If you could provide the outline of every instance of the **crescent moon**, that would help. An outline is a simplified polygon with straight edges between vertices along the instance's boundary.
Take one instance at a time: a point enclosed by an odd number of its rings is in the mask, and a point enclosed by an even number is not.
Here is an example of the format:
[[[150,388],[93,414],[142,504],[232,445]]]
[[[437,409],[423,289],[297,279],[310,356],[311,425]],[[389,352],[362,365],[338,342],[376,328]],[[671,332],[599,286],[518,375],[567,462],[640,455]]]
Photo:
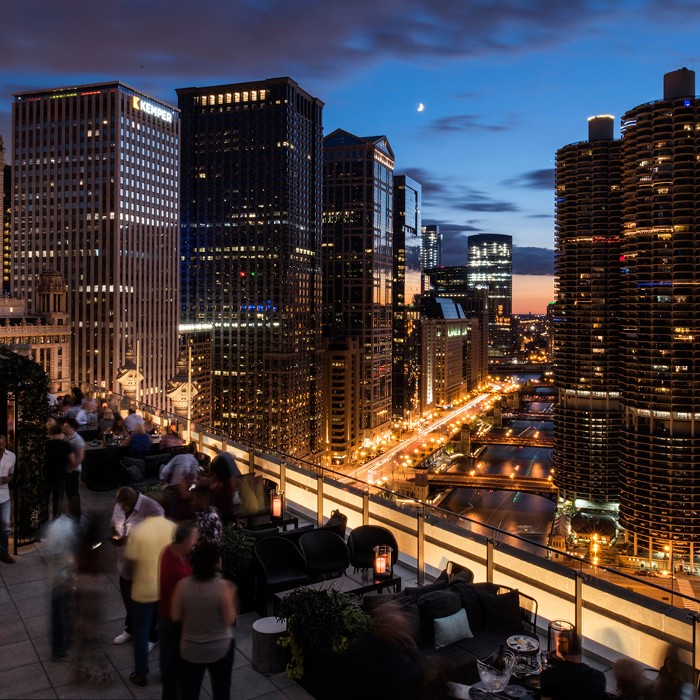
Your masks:
[[[419,103],[419,105],[417,109],[417,111],[422,112],[424,110],[424,106],[423,103]]]

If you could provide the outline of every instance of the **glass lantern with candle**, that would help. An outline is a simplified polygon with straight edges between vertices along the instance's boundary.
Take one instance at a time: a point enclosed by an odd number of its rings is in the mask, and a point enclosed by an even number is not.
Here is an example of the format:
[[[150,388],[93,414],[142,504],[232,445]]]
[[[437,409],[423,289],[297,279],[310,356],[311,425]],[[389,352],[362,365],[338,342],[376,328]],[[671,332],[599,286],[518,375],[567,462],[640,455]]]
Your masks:
[[[380,579],[391,578],[393,574],[392,556],[393,548],[387,545],[378,545],[373,548],[375,554],[374,559],[374,575],[376,579]]]
[[[284,494],[279,491],[274,491],[272,495],[272,518],[282,518],[284,507],[283,503],[284,499]]]

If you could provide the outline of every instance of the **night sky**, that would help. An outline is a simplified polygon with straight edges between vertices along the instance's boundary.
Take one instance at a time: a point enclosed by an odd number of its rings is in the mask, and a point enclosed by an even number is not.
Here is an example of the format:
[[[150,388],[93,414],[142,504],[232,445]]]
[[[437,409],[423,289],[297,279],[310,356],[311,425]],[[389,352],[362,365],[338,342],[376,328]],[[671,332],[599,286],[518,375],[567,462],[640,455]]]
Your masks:
[[[693,64],[700,21],[700,3],[682,0],[587,2],[583,0],[359,0],[336,2],[329,0],[192,0],[48,1],[3,1],[0,6],[0,131],[9,147],[11,92],[117,79],[175,105],[175,87],[210,85],[287,75],[325,102],[324,121],[326,134],[339,127],[359,135],[386,134],[396,155],[396,174],[407,173],[423,184],[423,222],[440,224],[444,235],[442,264],[466,264],[466,236],[474,231],[512,234],[514,241],[514,312],[542,312],[553,296],[553,167],[556,148],[587,138],[587,116],[605,113],[619,118],[626,109],[661,97],[663,73]]]

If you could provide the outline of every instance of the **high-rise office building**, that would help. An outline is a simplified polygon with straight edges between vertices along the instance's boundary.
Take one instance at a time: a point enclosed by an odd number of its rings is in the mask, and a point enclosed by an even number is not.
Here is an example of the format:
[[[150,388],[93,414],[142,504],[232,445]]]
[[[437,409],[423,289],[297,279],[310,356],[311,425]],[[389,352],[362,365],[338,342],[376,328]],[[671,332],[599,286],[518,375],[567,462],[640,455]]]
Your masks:
[[[5,161],[5,154],[2,136],[0,136],[0,213],[2,218],[1,225],[2,232],[1,236],[2,246],[1,254],[2,258],[2,263],[0,273],[1,277],[0,288],[0,293],[9,294],[10,288],[11,230],[11,166]]]
[[[144,378],[137,397],[166,409],[165,383],[174,374],[177,352],[179,114],[177,110],[117,81],[14,94],[13,111],[13,193],[11,235],[11,291],[28,299],[30,313],[37,295],[33,285],[44,268],[56,269],[68,283],[67,313],[71,318],[74,336],[69,366],[70,378],[119,391],[115,381],[117,369],[123,362],[128,344],[141,347],[139,366]]]
[[[488,373],[486,292],[482,290],[470,291],[470,298],[466,297],[458,301],[448,297],[425,295],[422,300],[421,343],[421,407],[424,411],[440,406],[445,406],[464,398],[487,378]]]
[[[420,295],[422,291],[420,255],[421,251],[421,185],[406,175],[394,176],[393,268],[392,291],[393,338],[392,349],[392,411],[394,420],[405,420],[417,417],[419,413],[418,379],[420,372],[419,328],[420,318]]]
[[[554,479],[564,498],[601,502],[616,502],[619,496],[618,477],[618,441],[622,418],[619,403],[619,322],[622,201],[621,196],[622,144],[613,138],[613,116],[601,116],[589,119],[589,139],[560,148],[556,156],[556,248],[555,259],[557,296],[556,303],[547,308],[552,312],[554,333],[553,344],[554,378],[560,393],[554,420]]]
[[[683,69],[665,75],[663,98],[642,104],[626,112],[622,118],[624,168],[622,181],[623,223],[620,345],[621,349],[620,383],[623,420],[620,444],[620,520],[642,546],[658,549],[667,546],[675,550],[700,545],[700,491],[696,486],[700,468],[700,367],[698,363],[698,313],[700,309],[700,234],[696,185],[700,147],[697,124],[700,120],[700,101],[695,98],[695,72]]]
[[[356,338],[361,356],[361,399],[359,422],[361,434],[358,438],[362,445],[372,445],[390,430],[392,413],[392,312],[394,157],[393,152],[385,136],[358,137],[339,129],[324,138],[324,207],[323,218],[324,274],[324,334],[334,346],[346,338]],[[350,400],[336,401],[338,415],[332,414],[329,420],[353,425],[354,420],[344,420],[340,412],[350,410]]]
[[[317,460],[321,451],[322,388],[321,307],[322,145],[322,104],[287,77],[235,84],[177,90],[182,118],[181,307],[182,331],[209,330],[213,332],[212,380],[213,424],[232,434],[295,456]]]
[[[438,225],[427,225],[421,227],[421,269],[426,269],[440,267],[442,263],[442,236],[440,233]]]
[[[513,348],[513,336],[511,327],[512,307],[512,236],[497,234],[477,234],[468,237],[468,273],[470,286],[475,289],[486,289],[488,293],[489,317],[489,345],[491,358],[496,360],[510,354]]]

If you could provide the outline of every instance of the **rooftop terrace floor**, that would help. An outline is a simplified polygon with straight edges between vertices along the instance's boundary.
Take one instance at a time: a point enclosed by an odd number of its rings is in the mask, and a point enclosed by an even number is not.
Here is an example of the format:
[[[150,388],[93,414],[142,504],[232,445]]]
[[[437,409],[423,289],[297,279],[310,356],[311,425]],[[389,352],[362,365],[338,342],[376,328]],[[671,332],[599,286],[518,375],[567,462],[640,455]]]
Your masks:
[[[110,685],[96,685],[90,681],[74,682],[69,664],[52,661],[49,641],[50,623],[49,609],[50,598],[47,566],[40,543],[21,548],[14,565],[0,564],[0,698],[137,698],[160,698],[162,689],[158,668],[158,646],[150,653],[149,664],[151,669],[145,690],[135,686],[128,680],[134,664],[132,643],[116,646],[112,639],[123,631],[124,609],[119,589],[115,549],[105,546],[104,602],[103,619],[98,622],[100,654],[105,668],[113,674],[114,679]],[[234,632],[236,648],[230,698],[237,700],[314,700],[307,692],[285,674],[265,675],[256,672],[252,666],[252,624],[260,616],[253,612],[239,616]],[[83,513],[92,513],[104,528],[107,538],[117,491],[91,492],[81,484]],[[401,576],[403,585],[416,586],[416,573],[398,565],[396,570]],[[615,687],[610,668],[594,660],[585,659],[588,663],[606,672],[610,691]],[[203,700],[211,698],[209,678],[205,676],[201,696]],[[540,636],[541,642],[546,649],[546,638]]]

